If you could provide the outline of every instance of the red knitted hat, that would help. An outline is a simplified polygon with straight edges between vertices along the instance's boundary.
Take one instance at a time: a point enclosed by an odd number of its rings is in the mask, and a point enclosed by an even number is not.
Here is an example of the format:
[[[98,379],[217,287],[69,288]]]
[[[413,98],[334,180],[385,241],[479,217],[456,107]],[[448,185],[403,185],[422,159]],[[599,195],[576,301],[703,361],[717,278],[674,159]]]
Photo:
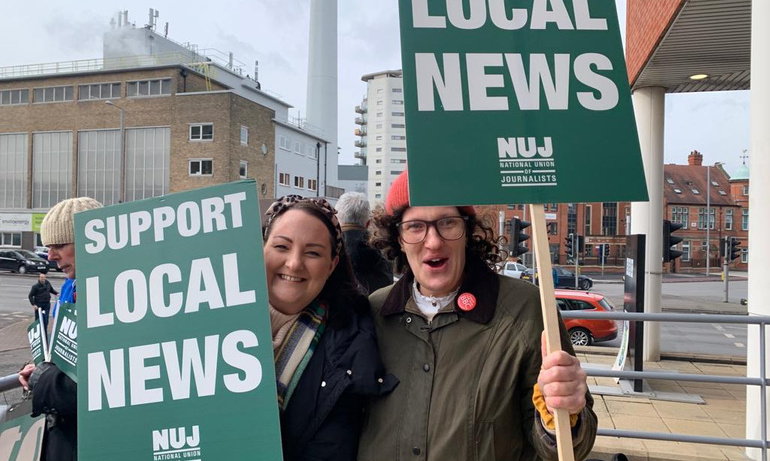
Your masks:
[[[393,215],[395,211],[411,206],[409,201],[408,178],[407,169],[396,178],[396,179],[391,186],[386,199],[385,205],[386,211],[388,215]],[[472,216],[476,216],[476,209],[472,206],[458,206],[457,208],[465,215]]]

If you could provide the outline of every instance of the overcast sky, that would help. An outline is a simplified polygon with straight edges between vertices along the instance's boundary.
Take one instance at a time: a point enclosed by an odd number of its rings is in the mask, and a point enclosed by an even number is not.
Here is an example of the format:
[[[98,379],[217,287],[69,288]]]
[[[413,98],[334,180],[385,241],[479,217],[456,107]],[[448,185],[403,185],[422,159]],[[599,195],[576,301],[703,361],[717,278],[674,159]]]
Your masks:
[[[24,2],[6,2],[3,8],[3,26],[0,31],[0,67],[28,64],[100,58],[102,53],[102,35],[109,27],[110,19],[120,10],[129,10],[129,20],[140,27],[147,23],[149,7],[159,10],[158,32],[162,33],[165,23],[169,23],[169,38],[182,43],[189,42],[204,48],[215,48],[225,53],[233,52],[238,60],[246,64],[246,72],[253,75],[254,60],[259,60],[259,78],[263,89],[276,93],[295,107],[291,115],[305,116],[309,8],[310,0],[220,0],[214,3],[209,1],[131,0],[45,0],[28,4]],[[339,139],[341,164],[354,164],[354,106],[361,103],[367,85],[359,79],[362,75],[378,71],[401,68],[397,7],[397,0],[339,0]],[[704,155],[704,163],[725,162],[728,172],[734,172],[741,162],[739,157],[749,146],[749,97],[747,91],[666,95],[665,158],[666,163],[685,163],[690,150],[696,149]],[[617,0],[622,29],[625,22],[625,0]]]

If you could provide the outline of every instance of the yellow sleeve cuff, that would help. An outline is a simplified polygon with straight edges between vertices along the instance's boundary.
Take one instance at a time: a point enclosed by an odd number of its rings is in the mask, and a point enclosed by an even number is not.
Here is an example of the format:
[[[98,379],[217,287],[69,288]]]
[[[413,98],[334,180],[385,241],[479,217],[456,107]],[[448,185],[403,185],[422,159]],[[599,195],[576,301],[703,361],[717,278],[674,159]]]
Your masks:
[[[534,384],[532,401],[540,415],[543,423],[546,428],[551,431],[555,431],[555,417],[548,411],[544,397],[537,383]],[[570,427],[575,427],[578,421],[579,414],[570,414]]]

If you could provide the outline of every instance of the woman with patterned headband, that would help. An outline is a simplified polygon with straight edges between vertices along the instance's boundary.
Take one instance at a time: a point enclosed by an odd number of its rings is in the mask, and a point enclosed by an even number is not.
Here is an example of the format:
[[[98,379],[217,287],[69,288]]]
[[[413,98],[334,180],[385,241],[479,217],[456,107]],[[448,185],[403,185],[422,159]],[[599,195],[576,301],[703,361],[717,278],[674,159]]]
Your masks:
[[[273,203],[267,211],[267,222],[263,231],[265,260],[284,456],[284,460],[355,460],[366,397],[382,395],[392,390],[397,382],[393,376],[385,375],[379,356],[367,298],[360,290],[342,239],[342,232],[334,210],[326,200],[289,195]]]

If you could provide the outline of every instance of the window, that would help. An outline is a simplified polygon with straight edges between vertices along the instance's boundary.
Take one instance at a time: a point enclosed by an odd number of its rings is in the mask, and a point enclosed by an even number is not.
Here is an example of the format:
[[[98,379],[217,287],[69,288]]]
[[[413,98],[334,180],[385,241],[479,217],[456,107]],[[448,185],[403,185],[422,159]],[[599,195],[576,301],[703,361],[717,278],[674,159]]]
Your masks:
[[[706,208],[699,208],[698,213],[698,222],[697,227],[699,229],[706,229],[707,222],[706,213]],[[710,208],[710,215],[708,221],[709,229],[715,229],[715,208]]]
[[[383,112],[377,112],[376,115],[376,117],[381,117],[383,116]]]
[[[567,233],[577,233],[577,206],[573,203],[569,203],[567,213]]]
[[[287,173],[279,173],[279,177],[278,181],[279,185],[288,186],[290,186],[290,175]]]
[[[0,134],[0,208],[27,208],[28,164],[27,160],[28,136],[25,132],[24,134]]]
[[[21,247],[21,233],[11,233],[8,232],[4,233],[0,233],[0,245],[4,246]]]
[[[97,84],[79,85],[78,94],[78,99],[81,100],[116,99],[121,97],[121,83],[95,83]]]
[[[190,124],[189,129],[189,141],[206,141],[213,140],[213,124],[209,123],[205,124]]]
[[[122,169],[120,163],[120,130],[97,130],[95,131],[82,131],[78,133],[78,179],[77,184],[78,196],[90,196],[105,205],[120,203],[120,179]]]
[[[317,189],[317,180],[315,179],[308,179],[307,184],[308,182],[307,189],[311,191],[316,191]]]
[[[377,199],[381,199],[382,198],[382,194],[375,194],[375,198]]]
[[[128,82],[126,84],[126,97],[142,97],[164,95],[171,95],[171,79],[156,79],[154,80],[148,80]]]
[[[376,129],[381,129],[383,128],[383,124],[382,123],[378,123],[377,125],[376,123]]]
[[[395,105],[403,105],[404,103],[404,101],[402,100],[392,100],[392,104]]]
[[[382,163],[382,159],[376,159],[375,163],[377,164],[381,164]]]
[[[674,184],[674,182],[671,177],[666,177],[666,182],[669,184]]]
[[[279,148],[283,149],[284,150],[291,150],[291,142],[288,137],[281,135],[279,137]]]
[[[609,236],[617,234],[617,203],[610,203],[606,202],[602,204],[602,235]]]
[[[397,117],[402,117],[404,116],[404,112],[392,112],[392,114],[390,115]]]
[[[726,210],[725,211],[725,230],[732,230],[733,228],[733,211],[732,209],[728,209]]]
[[[680,259],[684,262],[689,262],[691,258],[691,246],[690,241],[683,241],[681,245],[683,246],[681,246],[683,253]]]
[[[45,132],[33,134],[33,145],[32,204],[32,208],[50,208],[60,201],[71,197],[72,191],[71,185],[72,181],[73,132]]]
[[[301,155],[303,154],[302,149],[302,143],[299,141],[295,141],[294,144],[294,153],[297,154]]]
[[[393,88],[392,91],[392,93],[401,93],[403,92],[402,88]]]
[[[405,128],[405,124],[401,123],[394,123],[390,125],[392,126],[390,127],[395,128]]]
[[[248,145],[249,141],[249,132],[248,127],[241,125],[240,130],[240,141],[241,145]]]
[[[584,235],[587,236],[592,234],[591,230],[592,218],[592,209],[590,205],[586,205],[584,208]]]
[[[167,127],[158,127],[156,128],[139,128],[126,130],[126,190],[125,195],[126,202],[165,195],[169,192],[170,172],[170,149],[171,129]]]
[[[379,141],[382,140],[383,136],[381,135],[377,135],[375,139],[375,140]]]
[[[383,89],[382,88],[378,88],[376,91],[377,94],[381,94],[383,91]]]
[[[380,106],[383,105],[383,101],[381,100],[377,100],[376,103],[376,105]]]
[[[378,176],[382,175],[382,171],[381,170],[377,170],[376,172],[375,170],[375,175]]]
[[[405,136],[401,135],[391,135],[391,140],[404,140],[406,139]]]
[[[404,164],[406,163],[406,159],[391,159],[391,164]]]
[[[294,187],[297,188],[304,188],[304,177],[298,176],[294,176]]]
[[[558,209],[558,204],[556,203],[551,203],[550,206],[550,211],[557,211]]]
[[[396,176],[401,174],[402,172],[402,170],[391,170],[390,173],[392,175],[396,175]]]
[[[239,175],[241,179],[247,178],[248,172],[248,162],[246,161],[240,161],[239,166]]]
[[[190,159],[189,162],[189,176],[211,176],[213,172],[213,159]]]
[[[693,194],[698,195],[700,194],[698,190],[694,188],[690,189],[692,190]]]
[[[382,152],[382,147],[376,147],[375,152]]]
[[[554,221],[555,222],[551,222],[547,223],[547,229],[551,230],[550,231],[549,233],[552,235],[558,235],[558,223]]]
[[[689,218],[689,207],[671,207],[671,222],[682,224],[683,228],[686,229],[688,228]]]
[[[19,105],[28,104],[29,100],[29,89],[14,89],[12,90],[6,90],[0,91],[0,106],[7,105]]]
[[[74,98],[74,86],[68,86],[33,88],[34,102],[37,103],[46,103],[55,102],[72,101]]]
[[[390,150],[392,152],[406,152],[406,148],[404,147],[391,147]]]
[[[719,190],[718,192],[721,196],[725,196],[728,194],[725,191],[721,190]]]
[[[375,185],[375,187],[381,187],[382,183],[380,182],[376,182]]]
[[[749,194],[749,187],[750,186],[746,185],[742,187],[742,193],[744,196],[748,196]]]
[[[680,194],[682,193],[681,189],[675,188],[674,191],[676,194]]]
[[[742,230],[747,231],[749,228],[749,210],[744,208],[743,210],[742,208]]]

